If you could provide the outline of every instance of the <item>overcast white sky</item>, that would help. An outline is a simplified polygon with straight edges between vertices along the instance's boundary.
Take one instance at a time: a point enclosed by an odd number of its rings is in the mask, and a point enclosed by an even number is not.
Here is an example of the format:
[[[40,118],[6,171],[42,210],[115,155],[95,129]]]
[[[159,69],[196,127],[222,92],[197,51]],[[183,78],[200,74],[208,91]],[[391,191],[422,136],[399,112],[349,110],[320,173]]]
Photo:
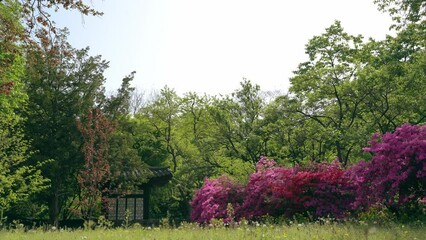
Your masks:
[[[74,47],[79,48],[90,46],[92,55],[100,54],[111,63],[106,73],[107,80],[106,84],[107,92],[119,88],[122,78],[133,70],[137,72],[133,85],[145,90],[160,89],[167,85],[175,90],[180,94],[191,91],[213,95],[230,93],[239,87],[239,83],[244,77],[260,85],[262,90],[281,90],[286,91],[289,86],[289,78],[300,63],[307,60],[304,51],[305,44],[315,35],[319,35],[336,20],[340,20],[346,31],[352,34],[361,34],[367,38],[383,39],[388,32],[391,21],[389,16],[378,11],[372,0],[119,0],[93,0],[92,5],[105,13],[103,17],[83,17],[75,12],[62,12],[54,17],[56,22],[61,28],[67,26],[71,32],[69,40]]]

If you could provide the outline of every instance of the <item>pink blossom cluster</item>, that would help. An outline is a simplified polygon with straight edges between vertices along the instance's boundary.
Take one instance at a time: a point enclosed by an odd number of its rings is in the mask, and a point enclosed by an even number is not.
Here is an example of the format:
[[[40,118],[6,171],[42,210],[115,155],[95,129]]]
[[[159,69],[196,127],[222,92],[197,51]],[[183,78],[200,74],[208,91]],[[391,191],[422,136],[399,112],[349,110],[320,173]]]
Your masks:
[[[254,218],[266,215],[276,216],[283,215],[290,217],[296,214],[310,212],[316,217],[330,216],[339,217],[343,217],[349,211],[355,198],[354,195],[355,185],[351,184],[351,179],[340,166],[338,161],[330,164],[324,163],[318,164],[314,163],[304,168],[298,166],[293,168],[287,168],[270,164],[275,167],[264,169],[260,169],[251,175],[246,188],[245,198],[242,206],[240,215],[247,218]]]
[[[216,218],[226,219],[228,215],[227,212],[227,206],[230,202],[234,208],[238,209],[243,199],[244,191],[244,187],[234,180],[226,176],[222,176],[216,179],[205,179],[203,187],[196,192],[191,203],[192,208],[191,215],[191,220],[200,223],[208,223],[211,219]]]
[[[289,217],[299,214],[309,213],[315,217],[326,217],[345,218],[348,213],[367,210],[370,206],[382,205],[394,210],[398,210],[406,204],[417,204],[419,208],[426,200],[426,126],[416,126],[405,124],[391,133],[387,133],[383,135],[375,134],[369,144],[371,145],[363,150],[374,153],[370,162],[362,161],[346,170],[336,161],[332,163],[313,163],[307,166],[288,168],[279,165],[274,161],[262,156],[256,166],[256,172],[252,173],[245,188],[228,177],[222,177],[212,180],[206,179],[203,187],[197,191],[193,199],[191,220],[201,223],[209,222],[213,218],[227,218],[227,204],[230,203],[234,206],[236,218],[255,219],[264,215]]]
[[[206,223],[215,218],[228,219],[227,204],[231,203],[234,208],[236,218],[255,219],[264,215],[277,216],[283,215],[290,216],[298,213],[311,212],[317,217],[326,216],[342,217],[351,207],[354,200],[354,186],[349,183],[349,179],[338,163],[326,164],[313,164],[306,168],[297,167],[293,168],[287,168],[280,166],[273,160],[262,157],[260,163],[257,164],[257,171],[251,175],[245,188],[227,176],[216,179],[206,179],[203,187],[197,191],[191,203],[192,209],[191,220],[200,223]]]
[[[383,135],[375,134],[369,144],[371,146],[363,149],[374,154],[372,160],[368,162],[360,162],[347,171],[353,176],[353,178],[358,185],[357,192],[356,207],[362,209],[368,208],[370,206],[379,203],[392,209],[397,210],[407,204],[418,202],[426,197],[426,125],[420,126],[404,124],[392,133],[387,133]]]

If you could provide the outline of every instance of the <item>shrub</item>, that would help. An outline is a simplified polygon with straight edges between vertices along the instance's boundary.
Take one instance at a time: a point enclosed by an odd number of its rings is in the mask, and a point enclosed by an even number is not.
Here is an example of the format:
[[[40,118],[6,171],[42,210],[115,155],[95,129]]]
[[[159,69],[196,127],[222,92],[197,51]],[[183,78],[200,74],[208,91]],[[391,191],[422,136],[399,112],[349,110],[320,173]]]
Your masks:
[[[303,167],[286,168],[262,156],[256,166],[256,172],[251,174],[244,192],[241,185],[236,183],[226,176],[215,180],[206,180],[204,186],[195,195],[192,202],[193,212],[191,216],[193,221],[206,222],[213,218],[226,218],[227,214],[226,207],[230,202],[235,210],[235,217],[256,220],[260,219],[264,216],[276,217],[281,216],[289,217],[302,216],[345,218],[349,212],[358,211],[362,219],[379,221],[386,221],[394,217],[426,219],[426,126],[414,126],[406,124],[396,129],[394,133],[375,134],[365,150],[373,154],[372,160],[368,162],[362,161],[346,170],[342,169],[338,162],[328,163],[312,163]],[[377,220],[371,217],[378,214]]]
[[[312,194],[309,200],[305,204],[306,207],[311,209],[315,217],[327,217],[344,218],[347,214],[353,210],[353,204],[355,200],[356,185],[352,181],[351,176],[347,174],[346,170],[342,169],[339,162],[336,161],[330,164],[312,164],[316,167],[312,170],[311,178],[314,178],[311,182],[315,183],[312,187]]]
[[[245,197],[243,205],[241,208],[240,216],[247,218],[254,218],[266,215],[276,216],[282,212],[284,203],[281,198],[278,197],[274,194],[279,190],[283,196],[287,193],[285,188],[291,180],[289,176],[293,174],[293,170],[276,166],[276,164],[273,160],[269,160],[262,157],[256,167],[257,171],[250,176],[248,183],[245,189]]]
[[[409,205],[418,205],[421,200],[425,198],[426,186],[426,125],[420,126],[406,124],[396,129],[394,133],[387,133],[383,135],[375,134],[369,143],[370,147],[364,148],[364,150],[375,154],[370,162],[361,162],[349,170],[358,186],[357,191],[357,200],[355,206],[361,209],[366,209],[377,204],[382,204],[395,212]]]
[[[224,219],[226,222],[233,219],[227,219],[228,215],[227,213],[228,203],[232,204],[235,211],[232,215],[237,213],[243,198],[243,186],[227,176],[223,176],[216,179],[205,179],[204,185],[195,194],[191,203],[191,220],[200,223],[209,223],[213,219]]]
[[[354,194],[356,186],[350,183],[350,176],[346,175],[344,170],[341,169],[338,162],[330,164],[326,163],[318,164],[313,163],[305,167],[285,168],[276,164],[273,160],[269,160],[264,157],[262,157],[257,165],[257,171],[251,175],[247,185],[244,203],[241,209],[241,216],[248,218],[255,218],[266,215],[275,216],[283,215],[288,217],[309,212],[315,217],[322,217],[331,216],[339,218],[344,217],[346,212],[350,211],[355,198]]]

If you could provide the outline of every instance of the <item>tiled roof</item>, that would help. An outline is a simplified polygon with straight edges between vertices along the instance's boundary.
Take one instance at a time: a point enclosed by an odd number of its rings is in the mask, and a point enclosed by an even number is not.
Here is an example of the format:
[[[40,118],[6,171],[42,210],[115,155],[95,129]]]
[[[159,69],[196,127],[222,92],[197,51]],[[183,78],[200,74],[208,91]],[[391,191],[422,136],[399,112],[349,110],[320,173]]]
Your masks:
[[[138,170],[140,169],[135,169],[130,171],[126,171],[122,173],[125,180],[126,179],[137,177],[144,177],[149,176],[149,179],[156,178],[166,177],[171,177],[172,175],[172,173],[170,169],[166,167],[151,167],[151,165],[148,169]]]
[[[170,169],[169,168],[161,167],[149,167],[149,169],[153,175],[151,176],[146,184],[149,185],[163,185],[170,181],[171,180],[173,175]]]
[[[151,178],[167,177],[171,177],[172,175],[172,173],[170,169],[165,167],[149,167],[149,170],[152,172],[153,176]]]
[[[149,167],[142,170],[136,169],[129,171],[123,172],[122,174],[124,181],[137,178],[144,178],[148,177],[148,182],[144,183],[147,185],[162,185],[170,181],[173,175],[170,169],[166,167]]]

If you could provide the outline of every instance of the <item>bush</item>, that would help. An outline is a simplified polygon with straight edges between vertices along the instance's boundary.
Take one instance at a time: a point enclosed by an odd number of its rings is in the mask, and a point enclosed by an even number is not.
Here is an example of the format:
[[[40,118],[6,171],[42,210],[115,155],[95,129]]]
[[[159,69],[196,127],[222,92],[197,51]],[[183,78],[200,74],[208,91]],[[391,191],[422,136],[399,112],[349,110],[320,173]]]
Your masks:
[[[279,166],[272,160],[262,157],[257,165],[257,171],[251,175],[247,185],[244,203],[241,209],[240,215],[246,218],[255,218],[266,215],[275,216],[283,216],[291,217],[297,214],[309,213],[315,217],[323,217],[332,216],[338,218],[344,217],[346,212],[350,211],[355,198],[354,194],[356,186],[350,183],[350,178],[337,162],[331,164],[325,163],[319,164],[313,163],[305,167],[286,168]]]
[[[409,205],[415,205],[420,208],[419,203],[425,198],[426,186],[426,125],[422,126],[415,126],[406,124],[396,129],[394,133],[387,133],[382,136],[379,134],[375,134],[369,143],[370,147],[364,148],[364,150],[375,154],[370,162],[361,162],[349,170],[358,187],[357,190],[357,198],[355,206],[361,210],[365,210],[374,205],[381,204],[396,212],[405,208]]]
[[[312,209],[313,215],[316,217],[326,217],[345,218],[349,212],[353,211],[353,204],[355,200],[356,186],[352,181],[351,176],[347,174],[347,171],[342,169],[339,162],[336,161],[330,164],[314,164],[315,167],[311,175],[311,182],[316,183],[312,187],[312,194],[309,201],[305,202],[305,206]]]
[[[304,167],[297,166],[292,168],[286,168],[262,156],[256,166],[256,172],[251,174],[244,192],[242,186],[225,176],[215,180],[206,180],[204,186],[195,195],[192,202],[193,211],[191,217],[193,221],[206,222],[213,218],[220,218],[225,219],[227,215],[226,207],[229,202],[235,210],[235,217],[258,220],[265,216],[279,217],[312,216],[316,218],[328,217],[345,218],[348,213],[358,211],[360,217],[367,220],[371,220],[373,215],[378,214],[377,220],[386,221],[394,217],[417,219],[426,219],[426,126],[414,126],[406,124],[392,132],[383,135],[375,134],[369,144],[371,146],[363,149],[374,154],[370,162],[362,161],[346,170],[342,169],[338,162],[328,163],[313,163]]]
[[[204,185],[195,194],[191,203],[191,220],[200,223],[209,223],[213,219],[223,219],[226,221],[230,221],[234,219],[227,219],[228,215],[227,213],[228,203],[232,204],[232,205],[236,215],[237,213],[243,198],[243,186],[227,176],[223,176],[216,179],[205,179]]]
[[[280,167],[272,160],[262,157],[259,161],[256,167],[256,172],[251,175],[245,190],[245,198],[240,215],[243,217],[252,219],[258,217],[266,215],[275,216],[282,212],[284,203],[281,198],[278,198],[275,194],[276,191],[280,191],[284,195],[286,189],[280,186],[287,186],[290,181],[290,177],[293,173],[293,170]]]

